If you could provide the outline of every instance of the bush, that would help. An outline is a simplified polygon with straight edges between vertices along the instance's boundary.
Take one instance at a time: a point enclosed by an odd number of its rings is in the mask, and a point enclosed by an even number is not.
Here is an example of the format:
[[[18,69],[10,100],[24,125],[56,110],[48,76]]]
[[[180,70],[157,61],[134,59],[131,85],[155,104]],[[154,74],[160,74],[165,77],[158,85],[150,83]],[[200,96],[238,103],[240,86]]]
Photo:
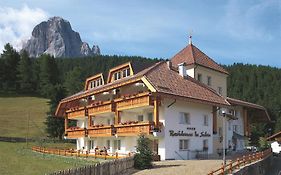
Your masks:
[[[146,137],[143,135],[142,135],[138,138],[137,143],[137,153],[134,158],[134,167],[138,169],[147,169],[152,167],[152,156],[153,154],[151,148],[151,144],[152,144],[151,140]]]

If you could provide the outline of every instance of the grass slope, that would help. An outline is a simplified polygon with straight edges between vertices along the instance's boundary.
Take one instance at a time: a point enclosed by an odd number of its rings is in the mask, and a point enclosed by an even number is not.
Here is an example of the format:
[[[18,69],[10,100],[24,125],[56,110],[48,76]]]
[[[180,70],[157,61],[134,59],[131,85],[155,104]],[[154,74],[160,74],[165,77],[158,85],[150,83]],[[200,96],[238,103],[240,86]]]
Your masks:
[[[0,136],[15,137],[26,137],[27,131],[27,127],[28,115],[29,117],[29,137],[36,137],[47,136],[44,132],[45,127],[44,122],[46,118],[46,113],[49,108],[47,99],[35,97],[0,97]]]
[[[60,170],[65,169],[76,167],[80,167],[84,165],[96,164],[96,161],[92,159],[86,159],[71,157],[67,157],[52,155],[43,154],[31,151],[31,149],[25,149],[26,143],[18,143],[0,142],[0,174],[3,175],[37,175],[49,173]]]

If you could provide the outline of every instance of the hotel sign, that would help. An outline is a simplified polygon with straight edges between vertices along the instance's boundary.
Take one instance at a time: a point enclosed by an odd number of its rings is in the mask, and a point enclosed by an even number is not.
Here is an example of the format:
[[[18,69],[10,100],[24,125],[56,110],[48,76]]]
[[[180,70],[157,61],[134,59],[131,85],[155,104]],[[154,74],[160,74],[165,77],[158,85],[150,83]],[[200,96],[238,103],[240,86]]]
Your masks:
[[[199,132],[195,130],[197,129],[193,128],[187,128],[187,130],[191,130],[193,131],[188,131],[184,132],[183,130],[179,131],[169,130],[170,136],[183,136],[194,137],[192,136],[197,137],[209,137],[212,135],[206,131]]]

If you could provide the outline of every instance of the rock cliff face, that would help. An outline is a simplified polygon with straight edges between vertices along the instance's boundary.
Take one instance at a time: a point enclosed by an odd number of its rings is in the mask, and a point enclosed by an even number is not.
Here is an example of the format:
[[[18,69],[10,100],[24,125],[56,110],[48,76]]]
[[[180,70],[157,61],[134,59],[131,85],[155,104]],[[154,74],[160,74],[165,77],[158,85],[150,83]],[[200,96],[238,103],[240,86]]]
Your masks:
[[[37,57],[44,53],[52,55],[55,57],[79,57],[96,55],[100,55],[100,50],[98,46],[94,45],[92,49],[89,47],[88,43],[82,41],[78,32],[73,31],[69,22],[59,17],[53,17],[46,21],[42,22],[35,27],[32,32],[32,37],[23,45],[23,49],[27,51],[31,57]]]

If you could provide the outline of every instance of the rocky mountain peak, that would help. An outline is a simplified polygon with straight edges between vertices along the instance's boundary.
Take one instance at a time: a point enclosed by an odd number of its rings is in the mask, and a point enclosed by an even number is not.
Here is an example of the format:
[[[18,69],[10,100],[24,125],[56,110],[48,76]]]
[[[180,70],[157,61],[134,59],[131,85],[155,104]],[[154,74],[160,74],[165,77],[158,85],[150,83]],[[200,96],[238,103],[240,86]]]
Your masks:
[[[82,41],[78,32],[73,31],[70,23],[66,20],[60,17],[53,17],[46,21],[42,22],[36,26],[34,28],[32,32],[32,36],[23,46],[23,50],[25,50],[29,53],[31,57],[37,57],[43,54],[49,54],[55,57],[79,57],[96,55],[100,55],[100,50],[98,46],[94,45],[92,49],[89,47],[88,43]]]

